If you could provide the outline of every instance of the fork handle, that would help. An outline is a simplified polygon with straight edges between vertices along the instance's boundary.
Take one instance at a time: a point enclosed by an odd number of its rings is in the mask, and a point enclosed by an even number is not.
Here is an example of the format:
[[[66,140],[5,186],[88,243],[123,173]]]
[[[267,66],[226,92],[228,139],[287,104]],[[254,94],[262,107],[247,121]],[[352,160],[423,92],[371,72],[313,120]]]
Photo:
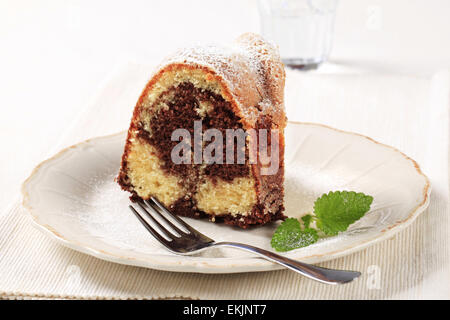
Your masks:
[[[319,281],[323,283],[332,284],[347,283],[360,276],[360,272],[355,271],[337,270],[324,268],[308,264],[279,255],[270,251],[245,244],[232,242],[218,242],[213,244],[216,246],[222,246],[240,249],[246,251],[254,253],[269,261],[274,262],[288,268],[289,269],[299,273],[309,278]]]

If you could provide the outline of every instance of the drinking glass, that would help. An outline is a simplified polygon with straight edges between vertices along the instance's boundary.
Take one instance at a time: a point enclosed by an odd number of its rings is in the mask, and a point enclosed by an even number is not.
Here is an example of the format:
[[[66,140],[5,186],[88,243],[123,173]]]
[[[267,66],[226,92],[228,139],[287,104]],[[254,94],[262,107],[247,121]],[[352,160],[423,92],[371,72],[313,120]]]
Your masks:
[[[279,47],[282,60],[286,65],[294,68],[307,69],[311,69],[316,68],[327,59],[331,51],[333,36],[335,15],[338,0],[258,0],[258,6],[261,22],[261,32],[264,37],[276,43]]]

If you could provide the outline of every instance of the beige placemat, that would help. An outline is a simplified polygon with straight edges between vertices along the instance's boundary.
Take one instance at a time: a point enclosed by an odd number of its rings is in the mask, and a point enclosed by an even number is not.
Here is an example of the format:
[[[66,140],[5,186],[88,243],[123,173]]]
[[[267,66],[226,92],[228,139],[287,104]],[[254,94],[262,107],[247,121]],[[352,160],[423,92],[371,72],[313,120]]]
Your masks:
[[[340,286],[330,286],[318,283],[286,270],[268,272],[214,275],[165,272],[110,263],[72,250],[55,243],[31,225],[31,220],[18,201],[13,203],[10,209],[0,215],[0,298],[85,298],[100,299],[181,298],[204,299],[367,299],[450,298],[450,233],[448,177],[449,72],[442,71],[429,78],[408,77],[383,74],[339,74],[331,75],[288,71],[286,101],[288,117],[292,120],[324,123],[345,130],[355,131],[396,147],[416,160],[431,180],[432,190],[430,206],[412,225],[393,238],[351,255],[321,264],[326,267],[361,270],[363,274],[356,282]],[[90,137],[116,132],[127,128],[135,102],[149,75],[152,68],[136,64],[128,64],[107,81],[98,95],[62,137],[61,142],[53,151]]]

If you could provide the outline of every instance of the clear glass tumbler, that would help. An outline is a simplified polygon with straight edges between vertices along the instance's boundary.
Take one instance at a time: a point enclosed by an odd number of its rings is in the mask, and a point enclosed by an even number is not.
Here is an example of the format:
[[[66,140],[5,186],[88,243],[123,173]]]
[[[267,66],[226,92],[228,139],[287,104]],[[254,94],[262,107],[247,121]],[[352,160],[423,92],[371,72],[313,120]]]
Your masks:
[[[286,65],[294,68],[307,69],[314,69],[328,58],[332,45],[336,9],[338,0],[258,0],[258,8],[260,13],[261,25],[261,32],[264,37],[278,44],[282,60]]]

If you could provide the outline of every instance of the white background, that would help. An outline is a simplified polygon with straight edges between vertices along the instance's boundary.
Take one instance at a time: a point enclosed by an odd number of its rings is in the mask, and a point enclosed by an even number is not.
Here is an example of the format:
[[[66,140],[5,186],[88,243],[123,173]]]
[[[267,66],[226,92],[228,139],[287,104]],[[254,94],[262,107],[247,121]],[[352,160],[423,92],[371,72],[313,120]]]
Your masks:
[[[21,182],[36,164],[48,156],[64,131],[95,94],[102,82],[113,69],[129,60],[155,65],[168,53],[178,47],[194,42],[228,41],[247,31],[259,32],[258,13],[255,0],[208,1],[204,0],[184,1],[50,1],[0,0],[0,151],[0,212],[17,196]],[[325,66],[321,70],[357,70],[365,72],[389,72],[424,76],[450,65],[450,0],[341,0],[337,12],[334,45],[330,60],[336,68]]]

